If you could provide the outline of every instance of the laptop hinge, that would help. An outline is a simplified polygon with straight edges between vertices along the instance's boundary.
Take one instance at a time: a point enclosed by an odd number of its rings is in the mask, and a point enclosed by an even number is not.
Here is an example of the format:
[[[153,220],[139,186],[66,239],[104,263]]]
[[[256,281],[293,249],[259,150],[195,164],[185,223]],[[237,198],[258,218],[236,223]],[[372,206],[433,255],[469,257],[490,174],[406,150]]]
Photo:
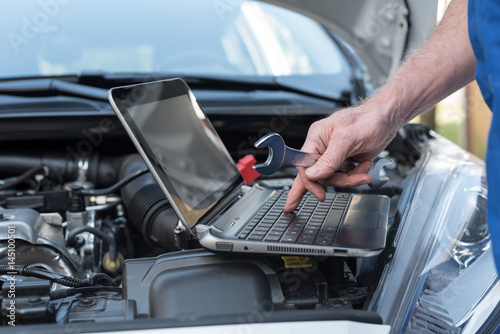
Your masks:
[[[212,220],[217,217],[223,214],[236,200],[240,198],[252,188],[247,186],[243,184],[242,185],[235,187],[225,198],[215,205],[213,210],[211,210],[204,216],[199,220],[194,229],[196,234],[198,230],[198,225],[209,225]],[[203,231],[203,227],[199,226],[201,231]]]

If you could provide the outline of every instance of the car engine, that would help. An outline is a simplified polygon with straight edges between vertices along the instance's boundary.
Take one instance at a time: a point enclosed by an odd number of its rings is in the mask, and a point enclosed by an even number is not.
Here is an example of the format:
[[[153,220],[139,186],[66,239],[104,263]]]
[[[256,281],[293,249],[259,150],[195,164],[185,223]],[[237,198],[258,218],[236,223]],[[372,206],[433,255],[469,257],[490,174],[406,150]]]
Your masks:
[[[168,319],[173,323],[192,322],[229,317],[262,317],[262,321],[271,321],[280,314],[275,310],[290,311],[291,317],[320,318],[326,314],[331,318],[381,323],[380,317],[365,310],[385,264],[391,258],[390,235],[387,248],[381,255],[371,258],[266,256],[222,256],[205,251],[182,227],[164,195],[142,160],[120,132],[116,137],[106,140],[106,145],[95,145],[89,154],[80,154],[86,148],[82,141],[57,142],[50,140],[40,142],[26,141],[14,149],[0,151],[0,273],[2,326],[15,319],[16,325],[33,324],[106,323],[127,320],[154,319]],[[386,151],[395,162],[393,168],[386,170],[392,180],[379,190],[362,187],[355,189],[329,189],[330,191],[371,192],[388,195],[391,199],[391,211],[397,205],[404,177],[414,164],[421,146],[429,136],[428,129],[410,124],[394,140]],[[256,180],[263,186],[281,188],[290,186],[296,171],[291,168],[280,171],[277,175]],[[96,132],[89,132],[88,141],[99,139]],[[389,233],[394,235],[397,224],[391,216],[392,228]],[[231,134],[220,135],[229,139]]]

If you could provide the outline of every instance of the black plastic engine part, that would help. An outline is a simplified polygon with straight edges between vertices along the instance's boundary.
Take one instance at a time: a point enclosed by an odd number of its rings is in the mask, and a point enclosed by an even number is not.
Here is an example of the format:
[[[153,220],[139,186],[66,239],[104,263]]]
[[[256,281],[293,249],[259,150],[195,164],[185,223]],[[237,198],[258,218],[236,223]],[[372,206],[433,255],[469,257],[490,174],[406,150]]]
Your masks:
[[[127,209],[130,220],[141,232],[146,241],[152,245],[170,251],[177,250],[174,231],[178,223],[178,218],[152,175],[149,173],[139,177],[121,189],[121,194],[124,204]],[[120,170],[120,179],[139,170],[146,168],[145,164],[139,155],[135,154],[129,156],[124,160]]]
[[[254,257],[235,257],[223,259],[215,254],[202,250],[188,250],[161,255],[160,257],[126,260],[123,273],[123,290],[127,314],[134,314],[138,318],[167,319],[171,322],[202,323],[216,319],[218,323],[238,323],[246,322],[297,321],[304,316],[309,320],[349,320],[373,323],[381,323],[381,317],[373,312],[340,307],[323,300],[326,296],[326,284],[324,280],[314,278],[314,273],[302,272],[308,276],[307,281],[294,279],[292,283],[283,285],[275,267],[264,258]],[[323,287],[323,297],[318,299],[317,289],[318,285]],[[326,310],[310,309],[305,311],[304,306],[313,309],[313,305]]]
[[[410,166],[415,166],[416,161],[420,158],[421,147],[425,145],[429,139],[433,138],[428,127],[424,125],[416,124],[407,124],[398,132],[396,136],[389,144],[386,149],[390,152],[390,155],[395,157],[399,160]]]
[[[82,192],[83,186],[79,185],[70,185],[70,189],[68,201],[68,211],[71,212],[81,212],[85,211],[85,200],[82,194]]]
[[[2,286],[2,292],[1,313],[9,324],[16,324],[16,320],[20,320],[24,322],[36,319],[51,322],[53,317],[48,306],[50,301],[49,294],[52,286],[51,282],[47,280],[19,279],[9,276],[9,278]]]

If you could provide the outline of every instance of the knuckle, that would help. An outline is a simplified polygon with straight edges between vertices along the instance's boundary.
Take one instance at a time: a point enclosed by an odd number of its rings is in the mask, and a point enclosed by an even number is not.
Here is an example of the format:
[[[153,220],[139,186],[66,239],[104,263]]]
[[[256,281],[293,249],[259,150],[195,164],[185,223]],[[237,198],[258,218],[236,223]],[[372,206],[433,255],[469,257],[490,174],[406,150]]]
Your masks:
[[[317,132],[321,127],[322,129],[322,124],[324,123],[320,120],[318,121],[314,121],[316,122],[312,123],[309,129],[310,134],[312,132]]]
[[[334,170],[337,168],[337,164],[335,160],[332,156],[325,154],[317,161],[329,170]]]

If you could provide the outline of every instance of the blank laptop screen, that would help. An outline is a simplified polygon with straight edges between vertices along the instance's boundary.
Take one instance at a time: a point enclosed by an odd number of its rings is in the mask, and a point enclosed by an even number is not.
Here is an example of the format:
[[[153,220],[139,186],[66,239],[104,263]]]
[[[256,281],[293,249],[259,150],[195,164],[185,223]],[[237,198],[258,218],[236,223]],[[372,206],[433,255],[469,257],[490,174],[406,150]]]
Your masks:
[[[203,216],[229,192],[242,181],[241,175],[213,127],[198,105],[195,98],[185,83],[179,80],[174,86],[158,84],[143,91],[149,97],[133,98],[134,94],[130,92],[120,95],[125,111],[120,108],[135,138],[169,194],[174,204],[184,217],[189,226],[193,227],[199,220]]]

